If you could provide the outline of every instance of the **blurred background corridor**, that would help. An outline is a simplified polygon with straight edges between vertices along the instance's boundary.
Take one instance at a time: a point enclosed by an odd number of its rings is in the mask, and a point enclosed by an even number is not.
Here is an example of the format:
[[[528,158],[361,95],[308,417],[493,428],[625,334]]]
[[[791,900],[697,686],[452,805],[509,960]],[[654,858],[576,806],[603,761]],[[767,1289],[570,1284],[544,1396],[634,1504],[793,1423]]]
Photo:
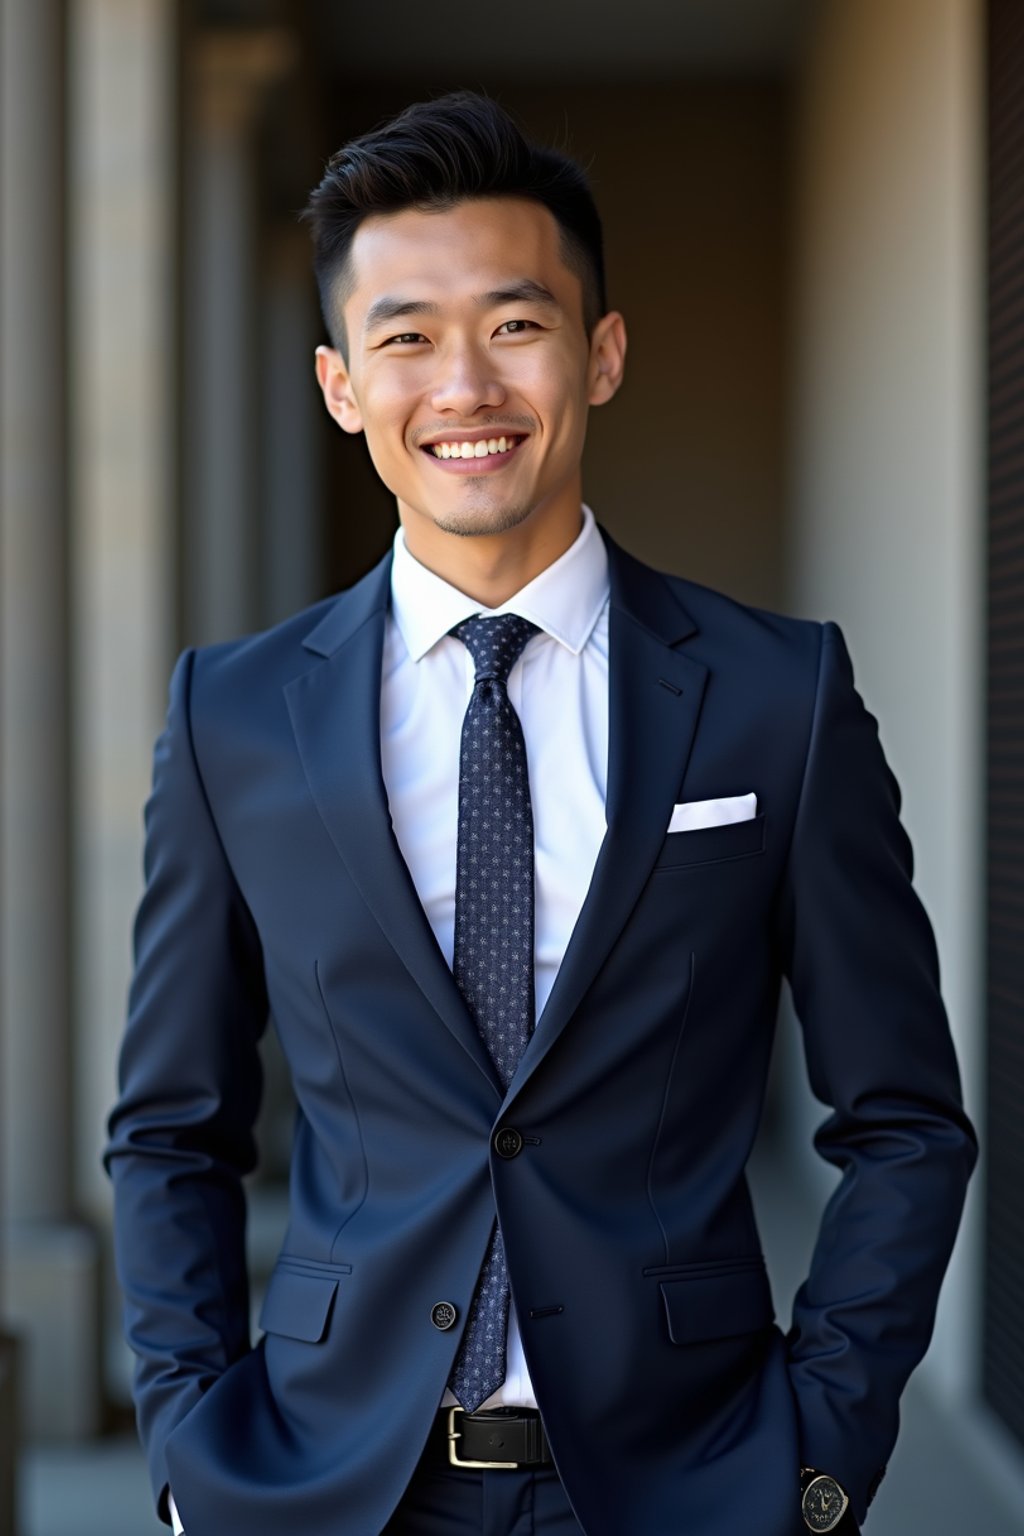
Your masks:
[[[388,547],[397,519],[362,444],[333,427],[316,392],[312,350],[323,338],[301,209],[332,150],[412,100],[464,85],[497,95],[532,135],[565,147],[588,167],[604,220],[610,300],[630,326],[625,389],[591,426],[584,493],[613,536],[640,557],[764,607],[840,622],[902,795],[919,890],[936,930],[947,1006],[982,1152],[929,1354],[905,1397],[902,1435],[869,1519],[870,1536],[1024,1533],[1024,312],[1024,9],[1017,0],[526,0],[496,19],[456,0],[440,13],[400,0],[381,7],[340,0],[0,0],[0,1503],[0,1536],[142,1536],[160,1530],[135,1433],[111,1241],[110,1190],[100,1165],[131,963],[131,919],[141,891],[142,812],[173,659],[181,648],[255,630],[358,578]],[[809,1145],[825,1110],[808,1091],[797,1023],[786,995],[753,1183],[782,1327],[833,1176]],[[287,1081],[268,1029],[260,1168],[248,1183],[254,1309],[284,1226],[292,1114]]]

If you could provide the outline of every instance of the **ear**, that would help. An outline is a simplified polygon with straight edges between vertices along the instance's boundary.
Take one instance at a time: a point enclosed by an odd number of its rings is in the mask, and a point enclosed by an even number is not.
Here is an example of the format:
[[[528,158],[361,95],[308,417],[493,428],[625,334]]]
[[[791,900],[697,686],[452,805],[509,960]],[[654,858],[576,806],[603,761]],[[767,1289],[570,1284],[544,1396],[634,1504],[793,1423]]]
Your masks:
[[[317,380],[327,409],[332,418],[348,433],[360,433],[363,429],[362,416],[352,388],[349,372],[340,352],[332,347],[321,345],[315,349],[315,367]]]
[[[610,311],[600,319],[593,333],[588,368],[588,402],[592,405],[603,404],[612,398],[619,388],[623,377],[627,340],[624,318],[618,311]]]

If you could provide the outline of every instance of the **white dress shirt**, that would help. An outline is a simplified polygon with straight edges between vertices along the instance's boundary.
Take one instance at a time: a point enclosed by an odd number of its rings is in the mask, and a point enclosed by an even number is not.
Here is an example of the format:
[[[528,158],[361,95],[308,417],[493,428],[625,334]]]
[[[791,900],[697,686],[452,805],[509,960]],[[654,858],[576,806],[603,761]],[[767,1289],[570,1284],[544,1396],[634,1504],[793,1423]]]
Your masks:
[[[604,832],[608,737],[608,568],[606,551],[591,510],[584,505],[582,529],[570,549],[497,609],[485,608],[418,562],[407,549],[402,528],[395,534],[391,607],[385,631],[380,712],[382,767],[396,838],[429,922],[449,967],[453,961],[460,745],[462,723],[474,686],[474,665],[467,647],[447,632],[472,615],[514,613],[539,626],[508,676],[508,694],[523,726],[535,836],[535,1016],[540,1017],[587,892]],[[480,1406],[535,1405],[513,1308],[510,1312],[505,1383]],[[441,1405],[456,1402],[446,1390]]]
[[[468,649],[448,631],[473,615],[515,613],[539,627],[510,672],[507,692],[523,726],[535,836],[535,990],[537,1019],[541,1015],[584,900],[604,834],[608,743],[608,566],[606,550],[589,506],[583,505],[581,531],[568,551],[497,609],[486,609],[418,562],[408,550],[401,527],[395,535],[391,586],[392,606],[386,618],[380,704],[382,770],[396,838],[428,920],[449,967],[453,961],[460,742],[462,723],[474,686],[474,666]],[[536,1405],[514,1311],[510,1309],[505,1383],[480,1406]],[[183,1529],[171,1499],[175,1534]],[[446,1389],[441,1406],[456,1402]]]

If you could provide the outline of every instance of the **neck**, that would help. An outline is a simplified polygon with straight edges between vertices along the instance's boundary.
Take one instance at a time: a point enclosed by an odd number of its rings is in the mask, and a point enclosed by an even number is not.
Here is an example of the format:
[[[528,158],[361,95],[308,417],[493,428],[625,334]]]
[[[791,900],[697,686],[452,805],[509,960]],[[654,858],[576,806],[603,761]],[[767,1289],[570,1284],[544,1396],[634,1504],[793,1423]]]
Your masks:
[[[493,534],[458,535],[442,530],[429,517],[398,504],[408,550],[425,567],[487,609],[499,607],[566,552],[578,536],[583,523],[579,496],[539,518],[536,511],[515,527]]]

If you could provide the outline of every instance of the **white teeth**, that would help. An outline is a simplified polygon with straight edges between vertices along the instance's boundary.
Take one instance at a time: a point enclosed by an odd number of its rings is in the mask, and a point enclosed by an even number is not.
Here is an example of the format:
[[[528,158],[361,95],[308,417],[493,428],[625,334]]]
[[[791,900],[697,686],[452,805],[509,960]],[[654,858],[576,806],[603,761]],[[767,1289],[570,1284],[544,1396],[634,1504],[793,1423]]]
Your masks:
[[[476,442],[438,443],[430,445],[435,457],[446,459],[451,458],[479,458],[499,453],[505,453],[515,446],[515,439],[502,436],[497,439],[480,440]]]

